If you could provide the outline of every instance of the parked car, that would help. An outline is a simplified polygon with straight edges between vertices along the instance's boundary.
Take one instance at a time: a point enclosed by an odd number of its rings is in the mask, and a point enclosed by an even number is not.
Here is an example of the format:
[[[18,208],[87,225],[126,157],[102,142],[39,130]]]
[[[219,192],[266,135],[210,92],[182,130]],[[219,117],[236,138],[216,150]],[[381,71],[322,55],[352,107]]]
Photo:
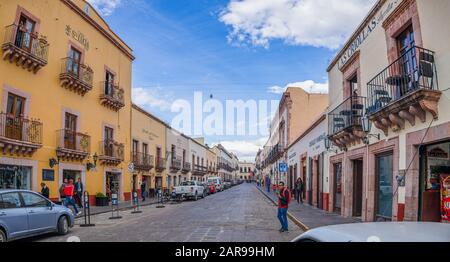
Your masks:
[[[373,222],[369,223],[353,223],[328,226],[312,229],[295,238],[292,242],[450,242],[450,224],[443,223],[421,222]]]
[[[208,187],[210,195],[211,194],[215,194],[216,192],[216,188],[214,183],[212,182],[208,182]]]
[[[180,199],[191,198],[195,200],[196,201],[199,197],[203,198],[207,196],[205,194],[203,185],[198,181],[185,181],[180,184],[180,186],[174,187],[174,191],[176,196],[176,198]]]
[[[32,191],[24,190],[0,190],[0,242],[5,242],[14,240],[53,232],[63,235],[67,234],[70,228],[74,226],[74,214],[70,209],[52,202],[48,199]]]
[[[202,185],[204,188],[204,192],[205,196],[211,195],[210,194],[209,186],[207,182],[203,182]]]
[[[215,192],[218,192],[223,191],[223,183],[221,178],[219,177],[210,177],[209,179],[208,177],[208,182],[213,182],[215,185]]]
[[[225,182],[224,181],[223,186],[224,190],[231,188],[231,182],[227,182],[229,181]]]

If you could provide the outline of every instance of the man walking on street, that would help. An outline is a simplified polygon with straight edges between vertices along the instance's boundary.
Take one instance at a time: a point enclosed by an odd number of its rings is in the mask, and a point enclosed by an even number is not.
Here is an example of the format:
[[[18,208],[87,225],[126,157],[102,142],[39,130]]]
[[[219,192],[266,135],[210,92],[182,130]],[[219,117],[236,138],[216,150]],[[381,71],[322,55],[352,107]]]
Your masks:
[[[75,193],[76,201],[78,204],[80,209],[81,208],[83,207],[82,201],[83,193],[83,185],[81,181],[81,178],[78,178],[77,182],[75,184]]]
[[[282,227],[279,231],[282,232],[288,232],[288,222],[287,217],[288,205],[291,200],[291,195],[290,191],[286,188],[284,182],[279,182],[278,190],[277,194],[278,200],[278,218],[280,222]]]
[[[65,202],[65,206],[68,207],[70,206],[68,205],[72,205],[75,211],[75,215],[77,216],[81,214],[81,212],[79,212],[76,206],[74,198],[74,194],[75,188],[73,183],[73,179],[70,179],[68,184],[66,184],[64,188]]]
[[[294,186],[294,189],[295,197],[298,203],[303,203],[302,197],[303,183],[300,177],[299,177],[296,182]]]
[[[141,185],[141,193],[142,201],[145,201],[146,193],[146,182],[144,178],[143,179]]]
[[[48,199],[50,194],[48,186],[44,183],[41,183],[41,195],[47,198]]]

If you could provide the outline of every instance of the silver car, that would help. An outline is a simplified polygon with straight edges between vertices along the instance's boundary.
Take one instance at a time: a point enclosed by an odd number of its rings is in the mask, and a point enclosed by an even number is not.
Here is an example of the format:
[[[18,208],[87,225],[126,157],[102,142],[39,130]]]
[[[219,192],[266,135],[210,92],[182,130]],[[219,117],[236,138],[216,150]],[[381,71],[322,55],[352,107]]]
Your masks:
[[[55,204],[48,199],[32,191],[24,190],[0,190],[0,242],[10,241],[22,238],[34,236],[47,233],[56,232],[63,235],[68,233],[70,228],[74,226],[74,216],[72,211],[68,208]]]
[[[450,242],[450,224],[443,223],[423,222],[390,222],[374,223],[355,223],[326,226],[309,230],[293,240],[292,242]]]

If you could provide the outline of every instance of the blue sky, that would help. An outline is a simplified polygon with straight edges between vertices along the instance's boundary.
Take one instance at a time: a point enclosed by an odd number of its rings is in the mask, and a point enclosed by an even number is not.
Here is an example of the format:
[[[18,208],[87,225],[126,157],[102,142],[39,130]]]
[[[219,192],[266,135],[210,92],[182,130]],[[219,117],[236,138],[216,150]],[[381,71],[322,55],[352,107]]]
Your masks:
[[[90,0],[101,12],[113,30],[133,48],[136,59],[133,65],[133,77],[134,101],[169,124],[176,114],[171,112],[170,105],[177,99],[192,100],[194,91],[203,91],[206,100],[211,93],[215,99],[270,100],[280,99],[282,89],[291,82],[306,88],[304,81],[310,80],[306,85],[313,90],[327,85],[326,67],[344,41],[373,4],[374,0],[270,0],[266,1],[254,0],[122,0]],[[264,136],[206,136],[206,142],[210,144],[222,142],[242,158],[251,159],[258,147],[264,143]],[[293,7],[291,2],[298,2]]]

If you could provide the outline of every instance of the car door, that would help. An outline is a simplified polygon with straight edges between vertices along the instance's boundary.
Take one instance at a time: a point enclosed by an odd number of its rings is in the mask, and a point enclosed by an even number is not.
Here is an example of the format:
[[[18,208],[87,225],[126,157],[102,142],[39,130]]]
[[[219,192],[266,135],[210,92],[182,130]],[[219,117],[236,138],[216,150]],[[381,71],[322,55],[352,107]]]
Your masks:
[[[0,224],[4,225],[7,230],[9,235],[9,239],[21,237],[27,234],[28,228],[28,222],[27,213],[26,209],[20,199],[19,192],[10,192],[8,193],[4,193],[0,195]]]
[[[56,212],[52,207],[50,202],[43,197],[35,193],[29,192],[21,192],[22,199],[27,211],[28,217],[28,228],[30,233],[34,233],[43,231],[47,231],[56,228]]]

